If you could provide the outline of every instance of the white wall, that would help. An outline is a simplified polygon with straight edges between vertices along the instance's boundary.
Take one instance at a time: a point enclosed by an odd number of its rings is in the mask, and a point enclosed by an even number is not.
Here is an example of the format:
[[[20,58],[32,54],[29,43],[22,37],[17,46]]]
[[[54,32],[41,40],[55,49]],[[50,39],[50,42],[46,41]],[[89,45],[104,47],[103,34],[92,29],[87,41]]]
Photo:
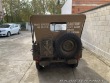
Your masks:
[[[29,22],[26,22],[26,30],[31,31],[31,26]]]
[[[67,0],[63,7],[62,6],[61,13],[64,14],[72,14],[72,0]]]
[[[110,60],[110,5],[96,9],[92,11],[87,12],[85,13],[86,15],[86,20],[82,35],[82,39],[84,47],[85,47],[90,50],[97,54],[97,55],[102,56]]]

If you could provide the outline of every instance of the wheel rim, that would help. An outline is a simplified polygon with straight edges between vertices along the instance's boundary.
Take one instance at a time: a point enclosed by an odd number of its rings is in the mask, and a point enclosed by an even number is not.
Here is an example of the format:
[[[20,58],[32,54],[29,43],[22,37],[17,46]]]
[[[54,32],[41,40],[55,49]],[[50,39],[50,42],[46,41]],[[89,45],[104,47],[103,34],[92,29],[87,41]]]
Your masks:
[[[62,48],[63,50],[69,52],[73,50],[74,50],[75,45],[73,41],[69,40],[68,40],[64,42],[63,41]]]

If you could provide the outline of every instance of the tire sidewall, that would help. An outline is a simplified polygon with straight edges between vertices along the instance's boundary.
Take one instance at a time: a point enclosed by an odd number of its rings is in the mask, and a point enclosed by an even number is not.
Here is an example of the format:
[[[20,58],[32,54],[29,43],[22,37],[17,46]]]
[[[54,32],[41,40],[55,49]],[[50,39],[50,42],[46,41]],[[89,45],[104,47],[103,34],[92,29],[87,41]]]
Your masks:
[[[20,34],[20,30],[19,29],[17,34],[19,35]]]
[[[11,35],[11,34],[8,30],[7,35],[9,38]]]
[[[58,55],[58,57],[69,59],[70,58],[74,58],[74,56],[75,56],[81,51],[82,47],[81,39],[79,37],[72,33],[67,33],[65,34],[60,37],[55,41],[55,45],[56,55]],[[70,40],[76,44],[76,46],[75,50],[71,52],[72,53],[62,51],[61,46],[64,41],[67,41],[65,40]]]

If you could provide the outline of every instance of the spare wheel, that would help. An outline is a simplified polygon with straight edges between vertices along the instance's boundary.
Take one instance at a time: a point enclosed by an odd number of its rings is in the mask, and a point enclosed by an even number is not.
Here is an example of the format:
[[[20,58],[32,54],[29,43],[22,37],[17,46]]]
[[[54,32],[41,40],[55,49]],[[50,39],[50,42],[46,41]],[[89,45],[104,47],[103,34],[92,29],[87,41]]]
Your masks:
[[[73,58],[75,56],[81,51],[82,47],[81,39],[79,37],[72,33],[67,33],[65,34],[60,37],[56,39],[55,43],[55,47],[56,53],[59,57],[64,58]]]

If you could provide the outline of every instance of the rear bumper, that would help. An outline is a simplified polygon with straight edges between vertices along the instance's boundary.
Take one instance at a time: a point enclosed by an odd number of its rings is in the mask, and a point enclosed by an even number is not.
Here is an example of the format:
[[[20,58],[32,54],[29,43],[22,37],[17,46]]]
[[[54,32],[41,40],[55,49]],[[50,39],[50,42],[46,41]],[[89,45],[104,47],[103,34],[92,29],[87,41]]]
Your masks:
[[[42,66],[46,66],[51,64],[52,63],[64,63],[71,64],[75,64],[79,61],[76,59],[71,59],[67,60],[61,59],[63,60],[47,60],[35,61],[38,63]]]
[[[41,65],[42,66],[46,66],[52,63],[64,63],[72,65],[70,64],[76,64],[78,61],[79,63],[79,61],[81,57],[81,56],[81,55],[74,58],[69,59],[55,58],[45,58],[47,57],[39,59],[39,57],[34,58],[34,62],[35,61]]]

